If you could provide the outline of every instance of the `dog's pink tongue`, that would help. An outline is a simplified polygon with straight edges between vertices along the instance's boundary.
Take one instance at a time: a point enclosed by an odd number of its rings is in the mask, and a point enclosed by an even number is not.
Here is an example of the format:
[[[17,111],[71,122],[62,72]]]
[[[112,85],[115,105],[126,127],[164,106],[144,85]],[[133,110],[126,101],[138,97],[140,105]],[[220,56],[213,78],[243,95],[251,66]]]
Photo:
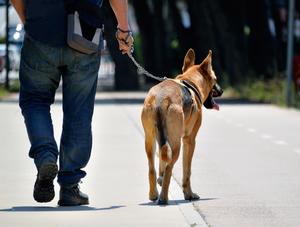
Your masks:
[[[213,100],[213,109],[219,111],[219,109],[220,109],[218,104]]]

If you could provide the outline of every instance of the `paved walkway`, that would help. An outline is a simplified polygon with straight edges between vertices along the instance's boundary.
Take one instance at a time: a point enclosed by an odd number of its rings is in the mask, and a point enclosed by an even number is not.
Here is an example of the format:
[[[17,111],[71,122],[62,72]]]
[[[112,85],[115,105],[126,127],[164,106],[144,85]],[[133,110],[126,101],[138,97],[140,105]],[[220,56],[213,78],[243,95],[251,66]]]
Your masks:
[[[0,227],[21,226],[41,227],[52,226],[64,227],[69,226],[170,226],[206,226],[201,217],[194,209],[193,203],[184,201],[180,186],[172,179],[170,191],[170,206],[158,206],[148,200],[148,190],[147,161],[144,149],[143,133],[140,121],[140,112],[145,93],[102,93],[97,95],[93,124],[94,142],[91,160],[86,170],[88,174],[81,187],[82,191],[89,193],[91,203],[89,206],[62,208],[56,206],[58,195],[52,202],[45,204],[36,203],[33,199],[32,192],[36,171],[32,161],[27,156],[29,145],[22,117],[19,109],[16,95],[0,102],[0,133],[1,155],[0,164],[1,168],[0,175]],[[57,103],[52,106],[52,116],[57,142],[61,131],[62,113],[61,99],[58,94]],[[59,189],[56,183],[56,195]]]

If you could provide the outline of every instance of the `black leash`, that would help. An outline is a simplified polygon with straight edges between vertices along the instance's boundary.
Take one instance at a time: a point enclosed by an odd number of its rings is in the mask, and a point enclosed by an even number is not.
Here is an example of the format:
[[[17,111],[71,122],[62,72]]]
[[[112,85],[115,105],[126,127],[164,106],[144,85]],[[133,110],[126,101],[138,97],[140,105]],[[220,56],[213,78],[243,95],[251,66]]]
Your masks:
[[[137,68],[138,69],[138,73],[143,74],[151,78],[161,82],[162,81],[163,81],[169,78],[165,77],[161,77],[155,76],[154,75],[150,73],[141,66],[135,59],[132,55],[131,53],[127,53],[128,56]]]

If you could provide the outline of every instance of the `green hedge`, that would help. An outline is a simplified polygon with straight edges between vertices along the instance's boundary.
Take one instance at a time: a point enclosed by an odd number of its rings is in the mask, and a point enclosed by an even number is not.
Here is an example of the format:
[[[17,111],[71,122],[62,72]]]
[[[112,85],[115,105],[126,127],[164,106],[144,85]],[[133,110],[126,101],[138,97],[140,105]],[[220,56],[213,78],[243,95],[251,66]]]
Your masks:
[[[0,86],[0,99],[6,96],[8,93],[5,88],[1,85]]]
[[[286,106],[286,79],[271,79],[269,80],[249,80],[243,84],[233,88],[229,86],[225,91],[225,96],[235,98],[249,99],[247,100],[262,102],[275,104],[281,106]],[[292,98],[292,105],[295,107],[300,108],[300,92],[296,92],[293,87]]]

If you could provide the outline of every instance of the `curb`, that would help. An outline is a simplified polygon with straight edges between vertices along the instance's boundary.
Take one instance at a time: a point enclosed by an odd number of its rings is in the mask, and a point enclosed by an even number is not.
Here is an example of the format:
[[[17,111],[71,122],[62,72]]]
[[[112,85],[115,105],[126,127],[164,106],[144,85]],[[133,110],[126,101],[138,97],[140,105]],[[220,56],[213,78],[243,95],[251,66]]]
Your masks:
[[[182,214],[185,218],[188,224],[193,227],[208,227],[208,226],[200,214],[199,214],[194,206],[193,202],[181,203],[177,203],[175,202],[179,208]],[[170,196],[172,199],[177,198],[181,198],[183,193],[182,190],[181,186],[179,185],[174,176],[172,176],[169,190]]]

